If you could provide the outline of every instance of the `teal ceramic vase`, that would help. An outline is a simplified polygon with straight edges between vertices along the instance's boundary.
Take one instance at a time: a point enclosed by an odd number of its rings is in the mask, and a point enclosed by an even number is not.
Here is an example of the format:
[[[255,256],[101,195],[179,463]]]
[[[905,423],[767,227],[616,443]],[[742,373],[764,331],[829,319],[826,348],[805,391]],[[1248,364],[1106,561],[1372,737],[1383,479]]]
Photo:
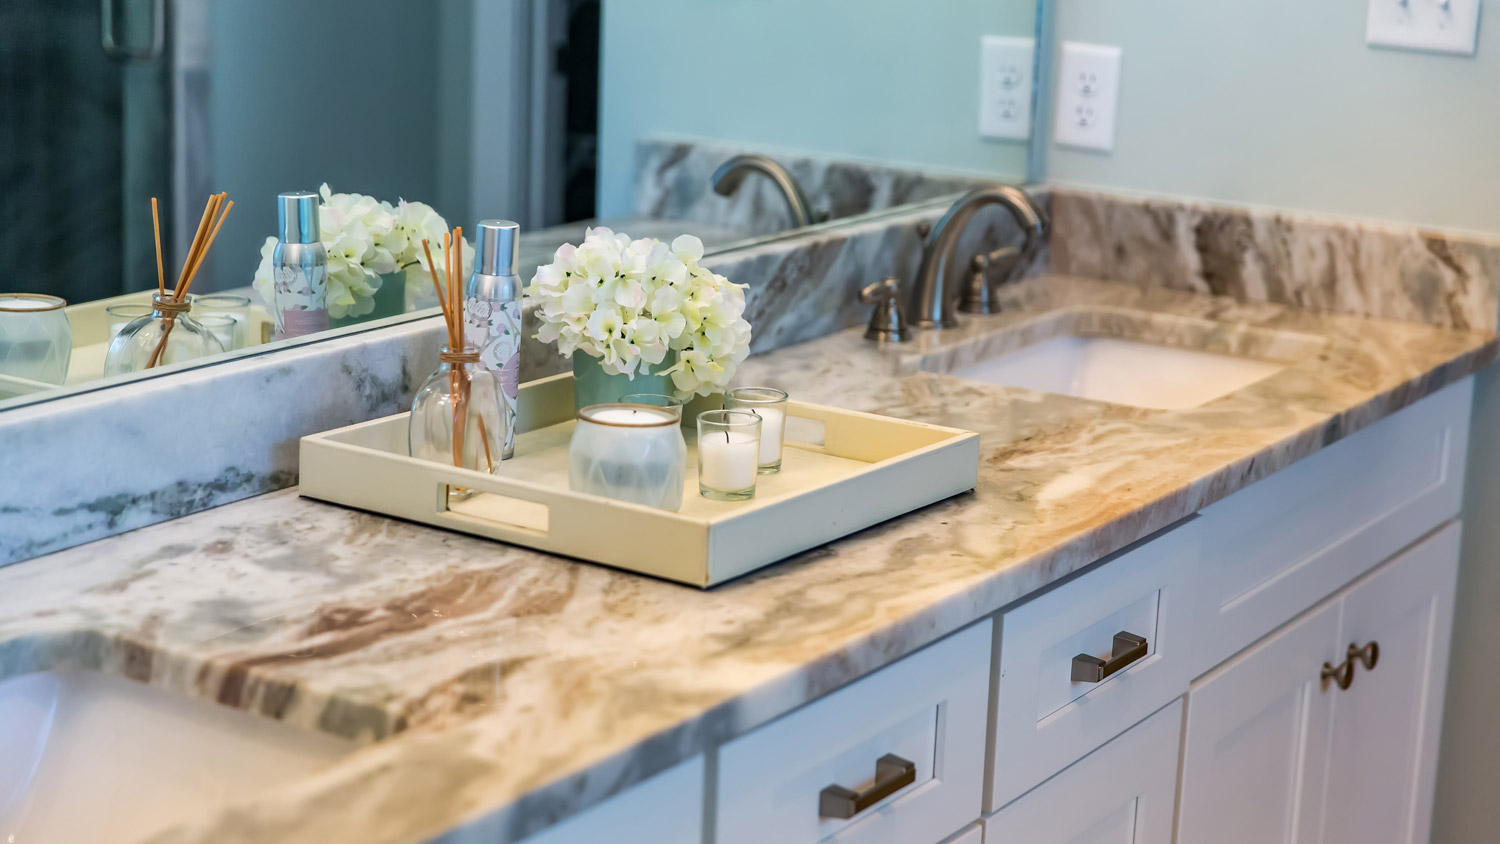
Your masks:
[[[406,301],[407,277],[404,271],[399,271],[381,275],[381,287],[373,294],[373,311],[356,316],[348,316],[330,319],[330,327],[335,328],[364,323],[400,314],[406,312]]]
[[[675,362],[675,356],[671,353],[659,364],[651,368],[652,374],[643,374],[638,371],[633,379],[625,375],[613,375],[604,372],[598,359],[579,351],[572,355],[574,379],[575,407],[579,409],[592,405],[618,402],[623,396],[640,393],[673,394],[675,389],[670,375],[657,374],[671,367]]]

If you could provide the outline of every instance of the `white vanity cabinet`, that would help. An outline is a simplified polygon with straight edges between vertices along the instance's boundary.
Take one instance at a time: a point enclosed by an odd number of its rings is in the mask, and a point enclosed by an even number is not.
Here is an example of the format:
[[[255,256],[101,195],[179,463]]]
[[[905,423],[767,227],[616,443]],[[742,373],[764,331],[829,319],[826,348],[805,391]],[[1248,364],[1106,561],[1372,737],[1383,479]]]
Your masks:
[[[1330,844],[1416,844],[1427,841],[1459,548],[1459,524],[1454,522],[1321,604],[1298,620],[1200,679],[1188,694],[1178,841],[1223,844],[1309,843]],[[1362,649],[1377,642],[1378,656],[1371,670],[1350,648]]]
[[[1427,844],[1459,553],[1461,491],[1473,380],[1465,380],[1362,430],[1071,578],[708,752],[708,769],[669,795],[685,817],[641,841],[733,844]],[[613,802],[635,800],[637,816],[661,824],[667,802],[650,811],[629,791]],[[601,841],[559,829],[538,844]]]

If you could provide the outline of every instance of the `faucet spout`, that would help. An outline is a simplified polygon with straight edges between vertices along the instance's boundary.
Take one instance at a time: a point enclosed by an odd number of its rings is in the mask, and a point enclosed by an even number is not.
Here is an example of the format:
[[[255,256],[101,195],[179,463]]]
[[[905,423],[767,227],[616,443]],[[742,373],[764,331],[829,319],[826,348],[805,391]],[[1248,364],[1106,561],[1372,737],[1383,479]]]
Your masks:
[[[798,182],[783,165],[768,156],[756,154],[740,154],[727,159],[716,171],[711,178],[713,190],[721,196],[731,196],[740,186],[747,174],[757,172],[769,178],[776,186],[787,206],[792,219],[792,228],[800,228],[812,224],[813,220],[810,203]]]
[[[1018,266],[1024,266],[1036,253],[1048,232],[1048,220],[1032,198],[1019,188],[1006,185],[994,185],[974,189],[956,201],[930,232],[924,245],[923,256],[912,293],[912,311],[915,326],[926,328],[950,328],[958,325],[955,286],[946,283],[954,262],[952,255],[960,237],[975,212],[988,205],[1001,205],[1007,208],[1025,236]]]

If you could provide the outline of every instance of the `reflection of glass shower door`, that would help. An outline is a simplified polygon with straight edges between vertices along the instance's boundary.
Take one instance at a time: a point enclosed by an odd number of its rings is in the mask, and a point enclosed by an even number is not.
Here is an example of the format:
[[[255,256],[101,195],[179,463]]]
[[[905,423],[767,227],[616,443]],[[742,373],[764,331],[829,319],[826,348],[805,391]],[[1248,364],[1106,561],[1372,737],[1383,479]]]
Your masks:
[[[74,303],[155,287],[155,263],[150,214],[150,196],[161,198],[164,246],[170,244],[170,75],[165,0],[2,0],[0,8],[0,218],[0,291],[50,292]]]

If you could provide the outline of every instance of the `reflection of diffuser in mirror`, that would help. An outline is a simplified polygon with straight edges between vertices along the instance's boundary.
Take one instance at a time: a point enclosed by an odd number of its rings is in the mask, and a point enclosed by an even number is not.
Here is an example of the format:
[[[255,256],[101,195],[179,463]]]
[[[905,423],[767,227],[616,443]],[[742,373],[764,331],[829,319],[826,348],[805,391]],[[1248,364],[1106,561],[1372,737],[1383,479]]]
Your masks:
[[[494,475],[503,454],[505,427],[499,377],[481,364],[479,349],[464,344],[463,303],[458,280],[462,277],[463,250],[462,229],[456,229],[443,239],[444,273],[449,282],[445,290],[426,239],[422,247],[447,327],[447,342],[439,356],[441,364],[416,393],[409,422],[409,452],[414,457]],[[467,490],[454,486],[449,489],[450,494],[467,494]]]
[[[226,201],[227,193],[210,196],[174,288],[169,292],[166,287],[160,240],[160,232],[156,198],[151,199],[158,275],[158,293],[152,298],[152,314],[132,320],[111,340],[105,361],[104,374],[108,376],[128,373],[184,361],[225,351],[222,341],[188,314],[191,306],[186,295],[234,202]]]

